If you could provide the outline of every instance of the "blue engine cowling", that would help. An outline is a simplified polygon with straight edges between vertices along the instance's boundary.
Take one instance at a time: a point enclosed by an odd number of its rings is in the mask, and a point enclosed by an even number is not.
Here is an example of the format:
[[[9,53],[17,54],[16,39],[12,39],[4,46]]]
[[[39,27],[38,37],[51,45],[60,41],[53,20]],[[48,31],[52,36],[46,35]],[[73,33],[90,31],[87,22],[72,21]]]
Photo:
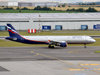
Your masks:
[[[60,43],[60,47],[67,47],[67,43],[65,41],[64,43]]]

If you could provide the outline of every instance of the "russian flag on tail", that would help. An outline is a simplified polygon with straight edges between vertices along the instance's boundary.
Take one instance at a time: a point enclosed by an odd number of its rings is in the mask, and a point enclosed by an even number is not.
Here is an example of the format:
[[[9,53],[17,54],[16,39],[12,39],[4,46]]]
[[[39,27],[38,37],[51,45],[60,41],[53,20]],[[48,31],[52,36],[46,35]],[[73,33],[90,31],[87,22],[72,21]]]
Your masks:
[[[28,29],[28,33],[36,33],[36,29]]]

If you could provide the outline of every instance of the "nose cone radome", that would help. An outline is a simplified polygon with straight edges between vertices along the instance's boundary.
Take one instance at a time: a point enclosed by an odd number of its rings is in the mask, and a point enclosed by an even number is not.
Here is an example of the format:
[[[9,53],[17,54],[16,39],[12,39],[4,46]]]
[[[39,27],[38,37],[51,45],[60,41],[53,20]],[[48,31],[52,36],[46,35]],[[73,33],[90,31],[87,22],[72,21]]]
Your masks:
[[[97,41],[93,39],[92,42],[93,43],[95,43]]]

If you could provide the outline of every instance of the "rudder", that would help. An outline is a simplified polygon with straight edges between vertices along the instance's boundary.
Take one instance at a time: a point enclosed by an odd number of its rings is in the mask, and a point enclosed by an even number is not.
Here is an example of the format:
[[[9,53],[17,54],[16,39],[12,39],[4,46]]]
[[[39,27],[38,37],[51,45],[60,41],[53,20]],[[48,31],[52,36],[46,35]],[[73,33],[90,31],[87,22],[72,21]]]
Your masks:
[[[9,34],[10,37],[19,37],[20,36],[16,29],[10,24],[7,24],[7,27]]]

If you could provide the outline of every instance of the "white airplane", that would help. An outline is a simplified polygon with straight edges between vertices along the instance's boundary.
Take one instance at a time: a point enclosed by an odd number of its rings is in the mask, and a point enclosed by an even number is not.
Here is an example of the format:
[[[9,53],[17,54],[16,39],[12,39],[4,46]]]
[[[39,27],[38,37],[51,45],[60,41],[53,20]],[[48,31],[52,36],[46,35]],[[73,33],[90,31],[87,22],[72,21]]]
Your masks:
[[[54,46],[67,47],[68,44],[84,44],[84,48],[86,48],[86,44],[89,44],[97,42],[92,38],[89,36],[21,36],[17,31],[11,24],[7,24],[7,26],[10,37],[6,37],[5,39],[17,42],[31,44],[48,44],[49,46],[47,47],[52,48],[54,48]]]

